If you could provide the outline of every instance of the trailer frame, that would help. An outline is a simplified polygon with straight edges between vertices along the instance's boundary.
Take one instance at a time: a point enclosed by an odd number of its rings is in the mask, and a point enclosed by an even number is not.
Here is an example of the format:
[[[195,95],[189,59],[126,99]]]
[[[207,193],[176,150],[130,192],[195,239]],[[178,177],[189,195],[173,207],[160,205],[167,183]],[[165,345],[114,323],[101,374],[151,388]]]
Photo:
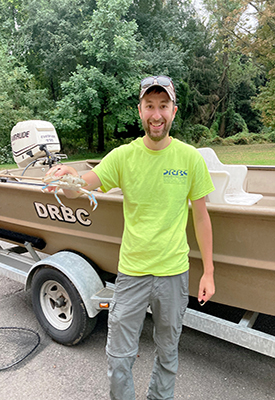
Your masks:
[[[244,314],[239,323],[235,323],[222,318],[218,317],[195,310],[188,307],[183,318],[183,325],[187,327],[243,347],[270,357],[275,358],[275,336],[253,329],[253,326],[260,313],[247,310]],[[0,245],[0,274],[11,279],[24,284],[26,290],[31,287],[31,275],[35,267],[47,262],[47,256],[42,260],[39,253],[35,250],[30,242],[25,242],[23,246],[13,246],[5,249]],[[91,294],[89,298],[85,295],[83,300],[85,305],[89,310],[93,310],[92,315],[94,318],[103,309],[108,310],[111,302],[115,285],[105,281],[105,285],[96,292]],[[74,281],[73,276],[71,271],[69,275],[70,279]],[[66,271],[63,267],[61,273],[66,275]],[[149,307],[147,312],[152,312]],[[58,269],[58,263],[54,267]],[[82,292],[82,287],[79,291]]]

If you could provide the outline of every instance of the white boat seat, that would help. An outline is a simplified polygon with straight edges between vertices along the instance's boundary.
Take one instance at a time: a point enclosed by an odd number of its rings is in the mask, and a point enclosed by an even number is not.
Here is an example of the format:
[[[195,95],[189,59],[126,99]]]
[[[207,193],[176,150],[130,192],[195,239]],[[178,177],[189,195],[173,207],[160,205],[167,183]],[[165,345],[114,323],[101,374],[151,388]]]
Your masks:
[[[248,193],[243,188],[244,183],[247,173],[247,167],[244,165],[230,165],[221,163],[213,149],[209,148],[199,148],[198,150],[204,158],[216,190],[208,195],[209,202],[217,204],[249,205],[253,205],[264,197],[260,194]]]

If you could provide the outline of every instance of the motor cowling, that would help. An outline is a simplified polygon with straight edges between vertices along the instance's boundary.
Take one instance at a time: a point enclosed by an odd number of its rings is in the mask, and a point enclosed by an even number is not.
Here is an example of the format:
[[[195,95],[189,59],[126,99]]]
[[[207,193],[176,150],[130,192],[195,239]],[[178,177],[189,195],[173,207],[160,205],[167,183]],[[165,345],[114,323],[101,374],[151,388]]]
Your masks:
[[[29,120],[27,121],[18,122],[13,128],[11,132],[11,142],[13,157],[19,168],[20,167],[25,167],[33,161],[44,156],[48,153],[52,154],[60,152],[60,142],[54,127],[49,121],[35,120]]]

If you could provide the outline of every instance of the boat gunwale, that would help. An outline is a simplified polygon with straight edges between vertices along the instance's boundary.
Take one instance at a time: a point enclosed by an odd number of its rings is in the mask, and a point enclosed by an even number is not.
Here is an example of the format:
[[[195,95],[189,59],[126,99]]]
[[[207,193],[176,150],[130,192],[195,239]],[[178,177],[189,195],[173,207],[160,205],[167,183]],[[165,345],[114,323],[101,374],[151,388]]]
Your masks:
[[[247,215],[253,215],[263,217],[275,218],[275,206],[263,206],[256,204],[251,206],[245,205],[221,204],[214,204],[206,201],[207,208],[210,213],[222,213],[226,214]],[[32,184],[34,183],[11,181],[13,182],[6,182],[0,181],[0,187],[5,186],[15,190],[22,190],[22,186],[26,190],[35,192],[40,191],[44,184],[40,183]],[[99,191],[95,190],[92,191],[98,201],[111,202],[123,203],[123,193],[106,193]],[[53,196],[53,194],[45,192],[45,195],[49,195]],[[81,197],[82,198],[88,197],[84,193]],[[266,197],[274,197],[275,202],[275,196],[263,196]],[[61,192],[61,197],[65,197]],[[188,208],[192,208],[191,203]],[[76,199],[73,199],[77,201],[80,197]]]
[[[250,170],[258,170],[271,171],[275,171],[275,165],[246,165],[247,169]]]
[[[0,181],[0,189],[1,187],[2,186],[6,186],[13,190],[18,190],[22,189],[23,186],[25,190],[29,191],[38,192],[42,192],[41,188],[46,185],[42,183],[17,182],[19,181],[6,182]],[[105,193],[100,191],[94,190],[92,191],[96,198],[97,199],[105,201],[109,201],[121,203],[123,202],[123,196],[120,192],[119,194]],[[76,201],[82,198],[88,197],[88,195],[84,193],[82,196],[75,199]],[[51,195],[52,197],[54,193],[47,192],[43,193],[47,196]],[[59,195],[62,197],[66,198],[66,196],[60,192],[59,191]],[[73,199],[68,199],[71,200]]]

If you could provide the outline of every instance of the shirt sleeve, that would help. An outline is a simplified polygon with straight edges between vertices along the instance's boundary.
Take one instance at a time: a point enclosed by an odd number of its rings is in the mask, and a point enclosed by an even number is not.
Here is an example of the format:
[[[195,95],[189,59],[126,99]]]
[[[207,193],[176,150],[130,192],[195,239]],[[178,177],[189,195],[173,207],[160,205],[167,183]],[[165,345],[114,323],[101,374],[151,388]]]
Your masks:
[[[106,155],[102,160],[97,166],[93,168],[93,173],[94,171],[102,183],[101,190],[104,192],[106,192],[113,188],[120,187],[120,172],[118,160],[118,147]]]

